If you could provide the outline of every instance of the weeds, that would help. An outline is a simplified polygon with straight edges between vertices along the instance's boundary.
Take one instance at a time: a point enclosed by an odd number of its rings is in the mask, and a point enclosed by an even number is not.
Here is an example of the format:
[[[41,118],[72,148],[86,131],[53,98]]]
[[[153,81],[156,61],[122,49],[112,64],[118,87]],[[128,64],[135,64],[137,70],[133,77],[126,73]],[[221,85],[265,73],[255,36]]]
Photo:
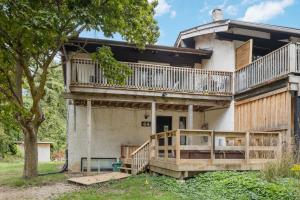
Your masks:
[[[271,162],[266,163],[263,170],[262,169],[262,173],[265,179],[269,181],[273,181],[279,178],[287,178],[285,177],[299,178],[300,176],[299,171],[292,170],[293,167],[295,163],[294,157],[290,155],[286,154],[284,155],[283,155],[281,159]]]

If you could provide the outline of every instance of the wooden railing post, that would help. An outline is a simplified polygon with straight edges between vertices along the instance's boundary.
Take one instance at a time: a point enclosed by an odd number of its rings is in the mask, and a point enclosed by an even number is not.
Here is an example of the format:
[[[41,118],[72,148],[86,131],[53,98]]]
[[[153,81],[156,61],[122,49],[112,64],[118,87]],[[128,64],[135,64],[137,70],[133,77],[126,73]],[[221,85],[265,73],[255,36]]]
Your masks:
[[[176,142],[175,146],[176,154],[176,164],[178,165],[180,162],[180,130],[176,130],[176,136],[175,134],[176,139],[175,142]]]
[[[164,160],[166,161],[168,158],[168,139],[167,132],[165,132],[164,135]]]

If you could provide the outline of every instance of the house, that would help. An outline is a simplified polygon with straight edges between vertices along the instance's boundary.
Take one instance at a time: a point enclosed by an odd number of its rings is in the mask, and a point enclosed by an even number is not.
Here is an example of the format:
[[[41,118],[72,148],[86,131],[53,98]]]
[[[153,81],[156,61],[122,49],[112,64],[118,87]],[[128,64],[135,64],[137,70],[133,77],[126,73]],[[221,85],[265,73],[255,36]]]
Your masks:
[[[64,96],[68,102],[68,160],[70,172],[111,170],[113,163],[120,159],[124,162],[122,169],[135,174],[148,168],[153,172],[183,178],[200,171],[219,170],[260,170],[265,162],[281,158],[283,150],[291,153],[298,146],[299,122],[299,99],[300,45],[296,43],[300,40],[300,29],[223,19],[221,10],[217,9],[213,11],[213,21],[209,23],[180,32],[174,46],[149,45],[140,51],[135,45],[124,42],[84,38],[75,39],[65,44],[63,49],[64,73],[66,89]],[[132,69],[132,73],[126,81],[125,85],[117,85],[109,84],[99,64],[91,59],[86,52],[95,52],[100,46],[110,46],[116,59],[127,64]]]
[[[53,145],[53,142],[51,142],[39,141],[38,143],[37,141],[38,153],[38,162],[50,162],[51,160],[51,145]],[[17,147],[24,155],[24,142],[22,141],[18,141],[17,143],[16,141]]]

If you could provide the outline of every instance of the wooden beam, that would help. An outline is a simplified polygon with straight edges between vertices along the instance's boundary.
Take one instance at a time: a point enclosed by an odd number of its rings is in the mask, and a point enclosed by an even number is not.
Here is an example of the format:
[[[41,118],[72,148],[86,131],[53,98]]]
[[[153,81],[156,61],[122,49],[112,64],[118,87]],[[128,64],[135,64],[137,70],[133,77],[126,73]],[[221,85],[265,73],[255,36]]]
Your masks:
[[[135,102],[146,103],[151,104],[152,101],[156,101],[157,103],[166,104],[173,104],[188,105],[190,104],[204,106],[218,106],[225,107],[229,105],[232,98],[233,97],[227,98],[221,98],[221,99],[217,97],[210,100],[206,99],[194,99],[192,98],[188,99],[182,98],[179,96],[175,98],[171,98],[165,97],[164,98],[160,97],[139,96],[129,95],[107,94],[97,94],[83,93],[79,93],[75,92],[77,93],[64,93],[63,95],[65,99],[69,99],[82,100],[90,99],[94,101],[104,101]]]

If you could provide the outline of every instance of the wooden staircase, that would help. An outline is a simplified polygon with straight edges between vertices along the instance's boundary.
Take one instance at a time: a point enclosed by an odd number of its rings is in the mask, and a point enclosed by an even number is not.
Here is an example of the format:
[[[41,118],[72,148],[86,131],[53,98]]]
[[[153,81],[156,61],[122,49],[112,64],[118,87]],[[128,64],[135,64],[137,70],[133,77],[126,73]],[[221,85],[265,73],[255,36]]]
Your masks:
[[[135,175],[142,172],[146,170],[147,166],[149,165],[150,153],[150,140],[148,140],[142,145],[134,150],[131,154],[127,154],[127,157],[123,158],[121,158],[122,162],[122,166],[120,167],[120,171],[127,173],[133,174]],[[130,152],[130,150],[131,149],[127,148],[126,152]],[[121,149],[121,153],[122,155],[122,151]],[[133,147],[135,146],[130,146]]]

